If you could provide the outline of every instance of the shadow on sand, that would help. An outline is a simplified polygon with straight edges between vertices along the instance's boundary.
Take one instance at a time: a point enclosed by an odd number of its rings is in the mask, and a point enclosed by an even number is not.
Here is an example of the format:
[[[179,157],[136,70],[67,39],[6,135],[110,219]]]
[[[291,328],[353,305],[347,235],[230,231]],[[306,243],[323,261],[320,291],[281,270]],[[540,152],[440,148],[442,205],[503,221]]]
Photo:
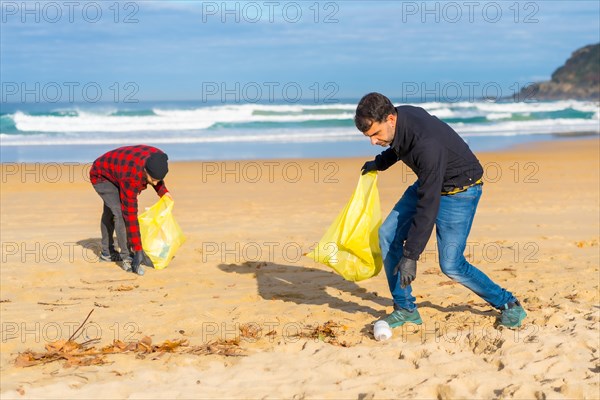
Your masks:
[[[83,239],[76,242],[76,244],[80,246],[84,249],[92,251],[96,257],[99,257],[102,251],[101,238],[89,238],[87,239]]]
[[[246,274],[254,274],[256,278],[258,287],[258,293],[264,300],[278,300],[294,302],[298,304],[325,305],[350,313],[361,312],[368,313],[378,318],[385,314],[385,310],[377,310],[366,305],[359,304],[350,300],[344,300],[339,297],[345,296],[349,295],[378,304],[383,307],[391,306],[390,300],[382,299],[375,293],[370,293],[365,289],[353,282],[347,281],[332,272],[306,267],[277,264],[265,262],[246,262],[242,264],[222,264],[218,266],[221,270],[229,273]],[[336,290],[340,296],[335,296]]]

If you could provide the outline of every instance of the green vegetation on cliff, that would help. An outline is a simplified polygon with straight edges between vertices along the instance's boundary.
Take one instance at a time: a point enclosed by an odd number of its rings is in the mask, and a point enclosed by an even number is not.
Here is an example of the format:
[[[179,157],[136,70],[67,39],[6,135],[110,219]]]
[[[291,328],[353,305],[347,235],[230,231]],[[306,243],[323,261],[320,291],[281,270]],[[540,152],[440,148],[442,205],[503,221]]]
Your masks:
[[[535,83],[524,88],[519,94],[517,100],[551,100],[570,99],[593,100],[600,101],[600,42],[599,44],[589,45],[576,50],[563,66],[559,67],[552,75],[550,81],[540,82]]]

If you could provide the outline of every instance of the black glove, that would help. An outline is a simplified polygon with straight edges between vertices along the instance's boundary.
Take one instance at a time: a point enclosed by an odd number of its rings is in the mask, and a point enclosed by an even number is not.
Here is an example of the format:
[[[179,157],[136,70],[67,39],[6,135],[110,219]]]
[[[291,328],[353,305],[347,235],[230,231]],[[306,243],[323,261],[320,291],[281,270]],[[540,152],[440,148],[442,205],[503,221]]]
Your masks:
[[[373,161],[368,161],[363,165],[361,169],[362,175],[372,171],[377,171],[378,169],[375,160],[371,160]]]
[[[395,268],[394,271],[394,275],[400,273],[401,287],[404,288],[409,285],[415,280],[416,276],[416,271],[417,263],[416,261],[406,257],[402,257],[402,258]]]
[[[142,249],[142,259],[141,264],[149,267],[154,268],[154,265],[152,261],[148,255]]]
[[[135,252],[132,262],[131,266],[133,272],[139,275],[143,275],[144,273],[144,269],[142,265],[141,265],[143,262],[145,257],[145,253],[143,251],[139,251]]]

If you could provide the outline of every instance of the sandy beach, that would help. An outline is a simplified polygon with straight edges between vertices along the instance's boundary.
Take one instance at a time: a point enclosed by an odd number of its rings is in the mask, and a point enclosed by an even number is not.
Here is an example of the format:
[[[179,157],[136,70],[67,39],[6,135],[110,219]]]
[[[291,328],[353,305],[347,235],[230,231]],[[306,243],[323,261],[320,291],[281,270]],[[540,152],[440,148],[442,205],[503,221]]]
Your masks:
[[[352,194],[364,159],[322,159],[171,163],[166,183],[175,201],[174,213],[188,240],[165,270],[148,270],[143,278],[123,271],[115,264],[98,262],[101,202],[88,180],[89,164],[2,164],[1,223],[2,253],[0,295],[1,324],[0,363],[1,398],[287,398],[301,399],[474,398],[513,398],[526,399],[600,398],[599,220],[600,188],[599,142],[598,138],[537,143],[504,151],[477,154],[485,170],[483,195],[467,245],[468,260],[518,297],[529,314],[522,328],[514,331],[494,326],[498,312],[439,271],[433,235],[420,262],[414,291],[424,324],[395,329],[393,338],[385,342],[374,341],[370,325],[393,307],[384,274],[358,283],[345,281],[327,268],[302,256],[317,242]],[[98,338],[96,349],[118,340],[135,342],[148,335],[154,343],[185,338],[192,347],[216,340],[239,340],[239,356],[199,355],[186,352],[106,355],[104,365],[65,366],[65,360],[23,368],[15,366],[16,355],[29,349],[42,352],[46,343],[68,338],[94,309],[77,342]],[[382,210],[384,217],[415,177],[400,163],[378,176]],[[309,337],[312,328],[329,322],[337,337]],[[140,195],[140,211],[154,203],[157,197],[151,188]],[[244,334],[241,327],[252,327],[254,335]]]

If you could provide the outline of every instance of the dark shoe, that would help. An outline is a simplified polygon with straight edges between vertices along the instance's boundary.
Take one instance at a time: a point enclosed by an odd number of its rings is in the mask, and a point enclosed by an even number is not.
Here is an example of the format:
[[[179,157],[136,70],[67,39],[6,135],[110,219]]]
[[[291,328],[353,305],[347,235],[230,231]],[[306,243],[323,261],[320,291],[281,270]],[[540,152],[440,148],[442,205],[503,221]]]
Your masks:
[[[116,253],[105,254],[107,253],[101,253],[99,257],[99,260],[102,262],[120,262],[121,260],[119,253],[114,252]]]
[[[412,323],[418,325],[422,324],[422,320],[419,313],[417,309],[410,311],[403,309],[397,309],[390,314],[384,318],[382,320],[387,322],[390,328],[400,327],[406,323]]]
[[[132,270],[131,260],[130,259],[126,259],[121,262],[121,268],[126,272],[131,272]]]
[[[136,267],[138,268],[133,268],[132,271],[133,272],[140,276],[144,275],[145,271],[143,265],[141,265],[141,264]]]
[[[501,310],[500,324],[509,328],[517,328],[521,326],[522,322],[527,315],[524,309],[520,304],[518,300],[514,302],[510,302],[504,305],[504,306]]]

